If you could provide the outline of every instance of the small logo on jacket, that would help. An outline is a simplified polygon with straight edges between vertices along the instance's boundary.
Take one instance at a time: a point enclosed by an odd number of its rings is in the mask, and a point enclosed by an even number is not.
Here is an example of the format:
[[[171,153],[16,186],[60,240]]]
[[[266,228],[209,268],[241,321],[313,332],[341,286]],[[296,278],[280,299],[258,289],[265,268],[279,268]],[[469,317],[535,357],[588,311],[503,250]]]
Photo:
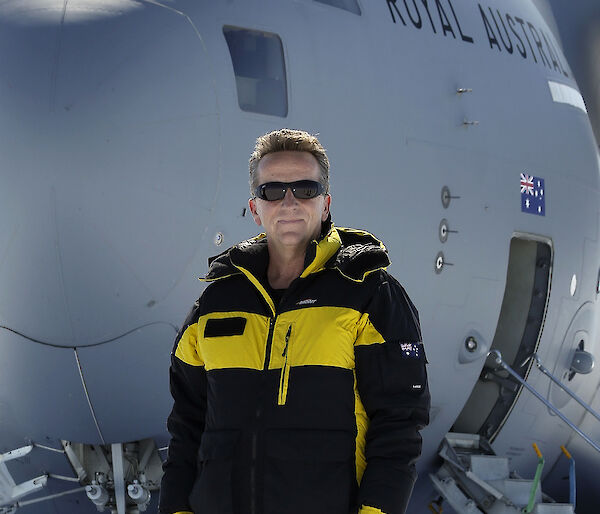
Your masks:
[[[298,302],[297,301],[297,305],[301,305],[312,304],[316,302],[318,300],[314,299],[305,299]]]

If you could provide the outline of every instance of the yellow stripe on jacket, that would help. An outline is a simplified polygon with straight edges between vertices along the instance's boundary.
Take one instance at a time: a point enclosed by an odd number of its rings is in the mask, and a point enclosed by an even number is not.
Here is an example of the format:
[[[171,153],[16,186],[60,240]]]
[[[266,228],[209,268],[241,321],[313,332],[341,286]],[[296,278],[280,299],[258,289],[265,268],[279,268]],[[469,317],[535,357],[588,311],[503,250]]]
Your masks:
[[[357,335],[356,326],[360,316],[360,312],[344,307],[317,306],[303,308],[282,313],[278,317],[274,328],[269,369],[280,369],[284,366],[286,359],[286,335],[291,324],[293,328],[287,344],[287,364],[292,367],[312,365],[336,367],[346,369],[354,369],[354,345]]]
[[[358,514],[386,514],[386,513],[378,508],[362,505],[360,509]]]
[[[286,363],[286,334],[291,324],[295,327],[287,344],[288,349],[294,347],[287,356],[287,367],[312,365],[337,367],[350,370],[354,368],[354,345],[384,343],[383,337],[374,327],[366,315],[348,307],[317,306],[301,308],[277,315],[273,331],[272,344],[268,369],[282,369]],[[197,324],[188,327],[177,349],[177,356],[191,365],[205,365],[207,371],[215,369],[241,368],[259,370],[263,370],[269,329],[269,317],[247,312],[232,311],[210,313],[199,317]],[[243,333],[213,337],[204,335],[207,322],[215,319],[222,320],[229,318],[245,318],[245,327]]]
[[[366,434],[368,430],[369,420],[358,392],[356,377],[356,373],[353,371],[354,377],[355,412],[356,427],[357,431],[355,449],[355,455],[356,475],[357,483],[360,485],[365,470],[367,465],[365,453],[366,439]]]
[[[197,338],[198,329],[197,322],[188,326],[181,337],[177,345],[175,356],[187,364],[193,366],[203,366],[204,364],[199,354],[198,355]]]
[[[269,317],[246,312],[229,311],[227,312],[214,312],[201,316],[198,320],[198,352],[201,356],[207,371],[215,369],[240,368],[259,370],[263,370],[266,348],[266,344],[269,328]],[[223,320],[229,318],[244,318],[246,322],[242,334],[224,335],[209,337],[205,336],[205,328],[209,320]]]

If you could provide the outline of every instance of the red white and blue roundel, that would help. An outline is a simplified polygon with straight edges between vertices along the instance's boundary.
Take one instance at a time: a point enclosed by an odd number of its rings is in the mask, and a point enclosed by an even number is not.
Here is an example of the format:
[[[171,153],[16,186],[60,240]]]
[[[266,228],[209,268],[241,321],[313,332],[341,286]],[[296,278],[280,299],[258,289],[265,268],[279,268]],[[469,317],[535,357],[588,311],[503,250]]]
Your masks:
[[[521,208],[522,212],[543,216],[545,216],[545,198],[546,194],[545,190],[544,179],[539,177],[532,176],[525,173],[520,173]]]

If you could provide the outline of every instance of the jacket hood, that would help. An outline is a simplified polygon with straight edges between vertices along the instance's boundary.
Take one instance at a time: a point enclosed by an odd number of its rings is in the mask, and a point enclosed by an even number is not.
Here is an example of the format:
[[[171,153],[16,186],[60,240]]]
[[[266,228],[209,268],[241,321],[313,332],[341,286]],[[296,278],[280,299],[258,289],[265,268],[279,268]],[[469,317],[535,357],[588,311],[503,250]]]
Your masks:
[[[311,241],[306,252],[304,272],[300,275],[302,278],[325,269],[335,269],[348,279],[355,281],[363,281],[368,274],[391,265],[385,245],[368,232],[349,228],[334,227],[330,216],[323,222],[320,239]],[[209,258],[209,269],[206,275],[199,280],[212,281],[241,273],[250,274],[256,279],[265,276],[268,264],[268,247],[266,234],[262,234],[241,242],[233,246],[216,256]]]

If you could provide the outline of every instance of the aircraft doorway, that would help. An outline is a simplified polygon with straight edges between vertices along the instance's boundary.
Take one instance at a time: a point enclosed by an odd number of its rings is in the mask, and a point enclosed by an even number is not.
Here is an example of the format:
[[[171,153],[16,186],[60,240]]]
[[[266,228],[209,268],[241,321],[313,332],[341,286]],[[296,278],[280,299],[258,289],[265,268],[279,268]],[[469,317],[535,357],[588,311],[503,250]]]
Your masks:
[[[537,349],[543,328],[550,289],[553,254],[551,240],[525,234],[515,234],[511,240],[505,290],[498,322],[491,349],[500,351],[504,359],[521,377],[526,378],[532,365],[532,359],[527,360]],[[521,392],[522,386],[510,378],[504,370],[498,369],[491,358],[486,361],[478,380],[470,396],[451,429],[454,432],[478,434],[491,441],[497,436]]]

